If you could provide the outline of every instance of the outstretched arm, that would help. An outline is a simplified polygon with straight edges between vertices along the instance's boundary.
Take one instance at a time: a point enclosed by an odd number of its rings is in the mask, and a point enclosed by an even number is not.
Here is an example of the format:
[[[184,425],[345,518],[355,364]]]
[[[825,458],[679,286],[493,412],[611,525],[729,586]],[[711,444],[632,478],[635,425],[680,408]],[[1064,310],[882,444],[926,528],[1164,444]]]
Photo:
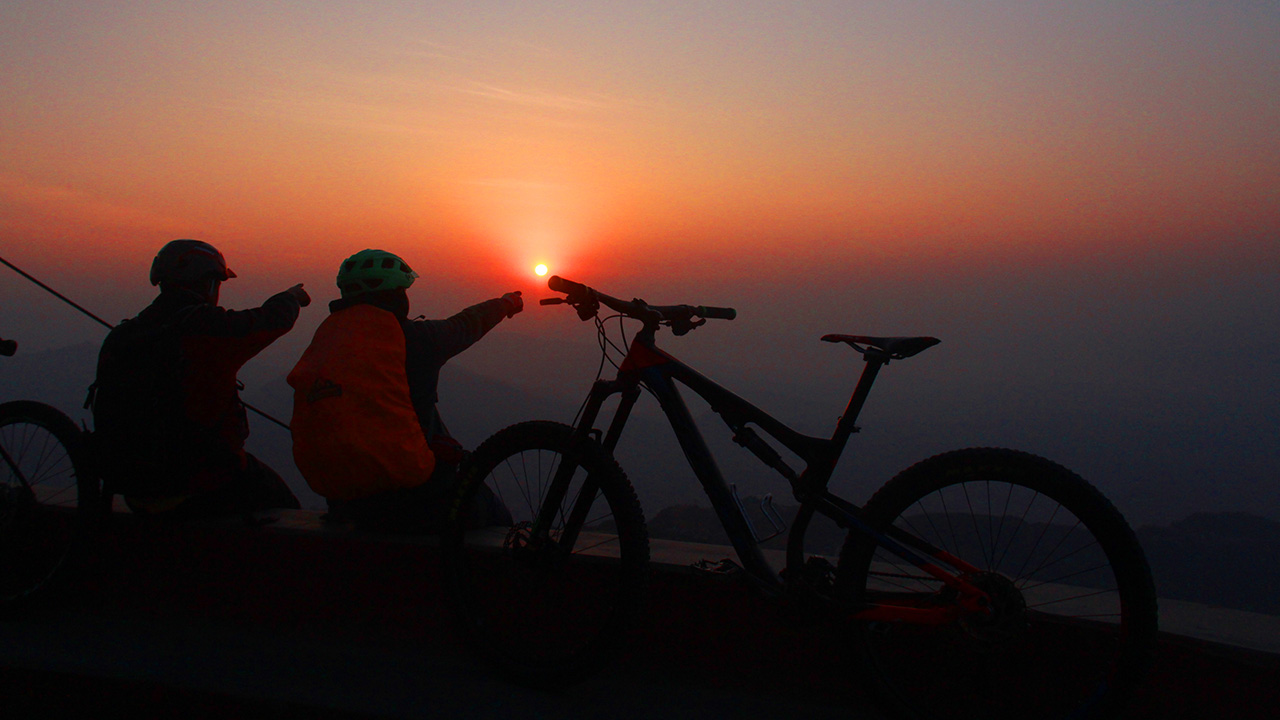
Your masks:
[[[412,329],[427,340],[441,363],[467,349],[503,320],[520,312],[523,308],[523,303],[519,292],[513,292],[469,307],[445,320],[417,320],[412,323]]]

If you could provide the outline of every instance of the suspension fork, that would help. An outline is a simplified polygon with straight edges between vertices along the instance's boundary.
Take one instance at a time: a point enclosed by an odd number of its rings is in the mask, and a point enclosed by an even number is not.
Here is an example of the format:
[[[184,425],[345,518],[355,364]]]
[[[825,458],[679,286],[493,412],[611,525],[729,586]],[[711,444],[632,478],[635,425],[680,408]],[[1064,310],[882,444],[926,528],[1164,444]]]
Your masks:
[[[593,387],[586,407],[572,437],[571,445],[565,452],[542,504],[534,528],[534,536],[544,536],[550,532],[561,509],[588,443],[593,443],[594,425],[605,399],[614,394],[621,393],[621,400],[602,443],[605,452],[611,454],[619,441],[622,431],[639,396],[640,391],[637,385],[615,381],[598,381]],[[588,473],[575,498],[557,545],[567,550],[573,547],[582,528],[585,524],[591,507],[599,490],[598,480]]]

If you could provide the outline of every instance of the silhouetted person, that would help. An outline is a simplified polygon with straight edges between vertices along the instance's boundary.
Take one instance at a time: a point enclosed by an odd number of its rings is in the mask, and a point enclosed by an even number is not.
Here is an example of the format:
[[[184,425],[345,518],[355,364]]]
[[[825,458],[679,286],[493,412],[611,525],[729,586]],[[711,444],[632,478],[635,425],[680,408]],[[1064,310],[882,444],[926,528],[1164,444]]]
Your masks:
[[[223,309],[218,303],[221,283],[235,276],[216,247],[201,241],[182,239],[167,243],[154,258],[149,281],[160,288],[160,295],[136,317],[122,322],[108,334],[99,355],[96,381],[91,391],[96,455],[100,460],[102,474],[135,512],[177,518],[252,511],[276,507],[298,508],[298,500],[276,473],[243,449],[249,432],[246,413],[238,394],[237,372],[246,362],[292,328],[301,309],[311,301],[300,283],[271,297],[259,308],[239,311]]]
[[[328,499],[331,517],[348,520],[368,528],[402,532],[436,532],[443,518],[445,495],[451,490],[462,448],[448,434],[436,409],[439,371],[448,360],[473,345],[500,322],[524,309],[519,291],[472,306],[445,320],[408,319],[409,303],[406,291],[418,276],[398,255],[368,248],[342,262],[336,279],[342,298],[330,303],[330,316],[319,326],[311,343],[287,379],[295,391],[292,426],[294,459],[311,488]],[[486,497],[493,522],[510,519],[495,498]]]

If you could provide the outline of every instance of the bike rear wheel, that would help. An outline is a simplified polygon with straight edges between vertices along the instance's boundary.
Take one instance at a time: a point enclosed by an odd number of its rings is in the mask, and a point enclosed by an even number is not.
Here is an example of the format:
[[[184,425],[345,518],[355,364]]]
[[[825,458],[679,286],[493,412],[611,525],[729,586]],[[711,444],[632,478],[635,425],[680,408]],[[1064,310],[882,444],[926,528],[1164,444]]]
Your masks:
[[[574,447],[573,428],[559,423],[533,421],[507,427],[482,444],[462,467],[459,486],[442,539],[445,577],[451,603],[471,644],[482,656],[511,679],[532,686],[560,686],[584,680],[614,655],[642,606],[646,589],[649,553],[646,526],[635,492],[614,459],[591,440]],[[511,517],[496,525],[474,528],[475,506],[490,493],[504,504]],[[553,480],[565,462],[575,465],[571,483],[561,500],[554,498]],[[585,497],[591,508],[578,528],[568,527],[573,506]],[[535,528],[539,510],[550,503],[553,519],[546,528]],[[577,534],[571,547],[565,539]]]
[[[897,528],[979,568],[966,578],[989,594],[992,610],[988,616],[967,615],[947,624],[927,625],[880,621],[860,624],[857,635],[867,669],[877,680],[886,709],[904,718],[1105,718],[1117,713],[1149,665],[1158,623],[1154,585],[1142,549],[1122,516],[1099,491],[1065,468],[1033,455],[1008,450],[972,449],[940,455],[909,468],[880,489],[864,507],[864,518],[875,529]],[[926,608],[953,605],[954,595],[940,581],[853,531],[845,543],[837,571],[837,592],[856,609],[869,604]]]
[[[0,607],[30,600],[53,585],[65,570],[86,533],[96,491],[95,482],[86,470],[83,458],[83,433],[66,415],[51,406],[29,401],[14,401],[0,404],[0,508]]]

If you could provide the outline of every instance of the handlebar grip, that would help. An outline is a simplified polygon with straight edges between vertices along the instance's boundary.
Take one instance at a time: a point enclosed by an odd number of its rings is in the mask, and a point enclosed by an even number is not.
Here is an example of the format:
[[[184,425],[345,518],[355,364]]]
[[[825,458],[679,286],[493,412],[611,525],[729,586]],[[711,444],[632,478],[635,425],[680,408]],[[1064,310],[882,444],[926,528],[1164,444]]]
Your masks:
[[[568,294],[582,293],[587,290],[586,286],[554,275],[548,279],[548,287],[553,291]]]
[[[728,308],[704,306],[698,306],[695,313],[702,318],[711,319],[719,319],[732,320],[736,318],[736,310],[732,308]]]
[[[17,347],[17,342],[13,340],[8,340],[0,339],[0,356],[12,356],[16,353]]]

